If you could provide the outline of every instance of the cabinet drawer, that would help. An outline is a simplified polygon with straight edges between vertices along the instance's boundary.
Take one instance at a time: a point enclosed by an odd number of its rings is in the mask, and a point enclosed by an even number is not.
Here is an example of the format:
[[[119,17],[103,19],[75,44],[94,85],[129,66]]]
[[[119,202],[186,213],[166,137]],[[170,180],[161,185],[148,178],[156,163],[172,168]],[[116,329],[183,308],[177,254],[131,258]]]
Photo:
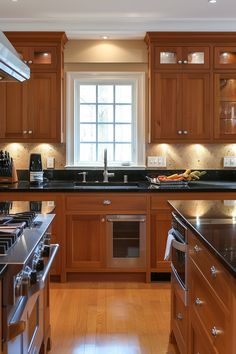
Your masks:
[[[203,354],[207,353],[208,354],[216,354],[216,353],[213,346],[211,345],[207,339],[206,333],[205,332],[202,328],[199,320],[195,317],[191,318],[190,327],[190,336],[191,340],[190,347],[190,354]]]
[[[180,350],[181,354],[186,354],[187,342],[187,325],[188,321],[187,314],[187,309],[184,304],[183,300],[180,295],[178,289],[178,285],[176,285],[172,280],[172,327],[178,346]]]
[[[195,315],[202,325],[211,343],[215,348],[217,353],[230,353],[230,340],[229,342],[230,334],[230,314],[223,306],[220,300],[214,293],[211,287],[208,282],[196,266],[194,262],[190,261],[190,272],[191,276],[190,281],[190,307],[194,317]],[[191,312],[189,316],[192,316]]]
[[[134,195],[120,194],[119,195],[111,194],[91,194],[71,195],[66,198],[66,209],[70,211],[84,211],[109,212],[117,210],[124,212],[124,211],[145,212],[147,205],[147,199],[146,195]]]
[[[190,257],[195,263],[201,271],[210,284],[211,286],[218,295],[228,309],[231,305],[232,299],[232,292],[230,288],[231,284],[231,277],[227,273],[223,266],[217,261],[203,245],[192,233],[189,233],[189,253]]]

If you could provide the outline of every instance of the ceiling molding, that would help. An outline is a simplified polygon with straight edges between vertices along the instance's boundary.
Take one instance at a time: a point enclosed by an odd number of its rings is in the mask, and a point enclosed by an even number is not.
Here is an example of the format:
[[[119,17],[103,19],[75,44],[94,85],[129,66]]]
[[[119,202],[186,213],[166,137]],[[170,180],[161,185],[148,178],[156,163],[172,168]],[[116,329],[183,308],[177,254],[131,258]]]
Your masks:
[[[0,18],[0,30],[5,31],[65,31],[69,39],[96,39],[104,33],[108,35],[112,39],[142,39],[147,31],[220,31],[236,31],[236,19],[232,18],[224,19],[220,18],[216,19],[209,18],[201,19],[194,18],[172,19],[163,19],[155,18],[155,16],[147,14],[143,16],[130,17],[126,16],[122,17],[113,15],[113,17],[103,16],[82,16],[74,18]]]

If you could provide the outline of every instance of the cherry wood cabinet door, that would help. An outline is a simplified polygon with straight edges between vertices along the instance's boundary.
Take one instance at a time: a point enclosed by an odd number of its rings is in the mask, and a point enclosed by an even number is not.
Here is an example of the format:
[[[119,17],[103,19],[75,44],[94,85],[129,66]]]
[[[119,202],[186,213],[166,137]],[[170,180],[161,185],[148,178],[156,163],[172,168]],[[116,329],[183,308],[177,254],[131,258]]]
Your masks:
[[[165,261],[164,258],[165,251],[168,232],[171,227],[171,214],[169,210],[163,211],[160,210],[156,213],[151,215],[151,271],[156,272],[170,272],[170,261]]]
[[[28,129],[27,126],[27,98],[28,82],[21,83],[13,82],[7,83],[1,83],[0,88],[0,103],[1,107],[0,124],[1,126],[0,139],[9,140],[15,139],[19,141],[23,141],[27,136]]]
[[[49,71],[51,72],[56,71],[58,63],[57,57],[58,57],[59,48],[56,47],[58,46],[46,46],[42,45],[34,46],[23,46],[23,47],[16,45],[15,46],[13,41],[13,44],[15,48],[20,55],[22,59],[30,68],[32,72]]]
[[[185,70],[193,70],[191,71],[209,69],[210,65],[210,48],[207,46],[186,46],[188,47],[183,47],[182,54],[182,69]]]
[[[104,268],[105,264],[105,256],[106,252],[105,247],[105,218],[100,215],[72,215],[66,217],[66,227],[67,233],[66,237],[67,241],[67,268],[75,269],[84,271],[94,269]]]
[[[214,113],[215,139],[226,141],[230,141],[235,142],[236,136],[236,73],[220,73],[214,75]]]
[[[163,70],[176,70],[181,69],[182,57],[182,48],[177,46],[170,46],[166,45],[168,46],[155,46],[153,52],[153,57],[154,69]]]
[[[225,70],[229,69],[234,70],[236,69],[236,46],[216,46],[214,49],[214,68],[217,69]]]
[[[182,80],[182,103],[183,101],[182,110],[182,115],[183,119],[181,129],[184,140],[188,140],[193,141],[193,140],[202,141],[211,139],[212,124],[211,120],[210,99],[210,78],[209,74],[205,73],[184,73]]]
[[[153,76],[153,80],[151,90],[151,142],[158,142],[163,139],[173,140],[179,138],[179,131],[181,128],[181,74],[173,73],[154,73]]]
[[[29,86],[28,95],[29,99],[28,106],[28,140],[32,139],[35,141],[40,140],[45,142],[50,141],[56,140],[59,135],[60,137],[60,117],[58,117],[57,104],[57,78],[55,73],[33,73],[29,82]]]

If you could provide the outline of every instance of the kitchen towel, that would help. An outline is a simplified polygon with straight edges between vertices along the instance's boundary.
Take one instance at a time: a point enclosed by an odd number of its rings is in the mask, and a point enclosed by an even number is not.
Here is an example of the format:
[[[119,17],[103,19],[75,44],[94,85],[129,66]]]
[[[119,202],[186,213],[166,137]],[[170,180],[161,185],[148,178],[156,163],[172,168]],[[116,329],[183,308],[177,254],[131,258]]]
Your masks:
[[[168,236],[166,246],[164,260],[169,260],[171,253],[171,248],[172,242],[175,238],[173,234],[173,228],[171,228],[168,232]]]

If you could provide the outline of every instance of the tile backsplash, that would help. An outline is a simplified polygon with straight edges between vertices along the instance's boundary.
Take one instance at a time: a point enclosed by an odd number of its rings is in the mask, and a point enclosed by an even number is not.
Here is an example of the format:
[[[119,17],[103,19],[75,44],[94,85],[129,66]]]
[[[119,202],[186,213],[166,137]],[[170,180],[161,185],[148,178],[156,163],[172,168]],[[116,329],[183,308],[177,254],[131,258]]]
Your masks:
[[[146,149],[146,156],[165,156],[167,161],[167,169],[181,169],[188,168],[211,169],[219,169],[223,168],[223,156],[236,156],[236,144],[204,144],[206,145],[198,144],[147,144]],[[13,158],[17,169],[28,169],[29,163],[29,157],[30,153],[41,153],[43,162],[44,169],[46,169],[46,157],[55,157],[55,169],[64,169],[66,162],[66,144],[34,144],[12,143],[8,144],[0,144],[0,150],[7,150]]]

